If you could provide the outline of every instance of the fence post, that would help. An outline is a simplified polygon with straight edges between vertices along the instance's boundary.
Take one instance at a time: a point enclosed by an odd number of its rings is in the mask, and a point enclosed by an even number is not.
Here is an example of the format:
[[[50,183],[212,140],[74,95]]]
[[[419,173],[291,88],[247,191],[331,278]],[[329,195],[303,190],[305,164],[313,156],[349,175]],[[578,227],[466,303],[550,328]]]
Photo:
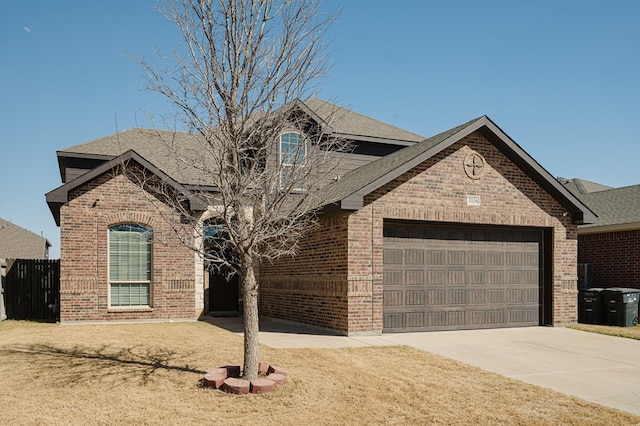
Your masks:
[[[6,271],[6,264],[4,259],[0,259],[0,322],[6,318],[5,306],[4,299],[4,290]]]

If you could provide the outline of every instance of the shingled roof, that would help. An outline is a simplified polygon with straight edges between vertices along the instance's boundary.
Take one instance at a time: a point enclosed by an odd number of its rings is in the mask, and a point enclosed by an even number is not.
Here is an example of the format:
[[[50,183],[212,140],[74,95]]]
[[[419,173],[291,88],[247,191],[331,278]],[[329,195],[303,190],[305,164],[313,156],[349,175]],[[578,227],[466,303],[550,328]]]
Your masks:
[[[601,231],[610,231],[640,228],[640,185],[629,186],[620,188],[614,188],[576,178],[562,180],[563,184],[568,188],[592,210],[597,214],[598,218],[591,224],[580,226],[579,232],[584,233]],[[585,187],[584,182],[590,183]]]
[[[202,176],[196,168],[189,165],[195,159],[204,159],[210,157],[203,152],[208,148],[200,143],[196,135],[188,133],[162,130],[137,128],[69,147],[57,152],[61,176],[65,167],[64,161],[68,158],[88,158],[108,161],[130,150],[135,152],[153,164],[177,182],[188,185],[207,185],[206,176]],[[305,101],[297,101],[298,105],[313,119],[321,125],[324,132],[330,135],[357,141],[364,141],[407,146],[423,141],[424,137],[357,113],[320,99],[314,98]]]
[[[611,189],[615,189],[612,187],[578,178],[570,179],[559,177],[558,180],[568,189],[573,193],[577,195],[582,194],[587,194]]]
[[[352,140],[380,142],[404,145],[410,145],[422,141],[425,137],[399,128],[389,124],[385,123],[317,98],[313,98],[299,103],[315,120],[326,126],[323,129],[326,133]]]
[[[479,131],[503,153],[567,208],[575,223],[590,223],[596,220],[594,213],[552,176],[485,115],[416,144],[395,152],[347,173],[340,180],[321,189],[321,196],[325,208],[335,207],[347,210],[357,210],[363,207],[365,196],[435,155],[475,131]]]
[[[10,222],[0,218],[0,259],[44,259],[48,258],[48,249],[51,245],[47,239]]]

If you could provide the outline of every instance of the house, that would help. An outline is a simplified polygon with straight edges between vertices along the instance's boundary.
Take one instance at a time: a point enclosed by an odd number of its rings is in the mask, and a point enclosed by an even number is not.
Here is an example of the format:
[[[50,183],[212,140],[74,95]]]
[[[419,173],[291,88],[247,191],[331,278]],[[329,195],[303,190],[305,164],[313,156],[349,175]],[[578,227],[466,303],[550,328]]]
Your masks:
[[[44,237],[27,230],[7,220],[0,218],[0,259],[47,259],[49,255],[50,242]]]
[[[573,179],[560,178],[560,181],[597,215],[597,219],[591,224],[585,224],[578,227],[578,263],[592,265],[592,276],[589,283],[591,287],[615,287],[640,288],[640,185],[615,188],[577,178]]]
[[[577,315],[577,227],[595,220],[594,214],[485,115],[428,139],[331,104],[338,113],[331,122],[326,121],[327,102],[313,99],[298,103],[302,113],[328,133],[349,139],[354,146],[336,180],[320,189],[323,202],[319,218],[322,225],[301,242],[299,255],[260,266],[260,314],[290,320],[351,334],[547,325],[575,322]],[[61,321],[193,319],[209,312],[219,294],[211,288],[199,258],[170,236],[164,217],[177,214],[168,208],[154,209],[138,188],[119,172],[119,165],[131,161],[153,173],[177,191],[189,185],[205,185],[192,170],[181,168],[153,142],[161,135],[155,130],[136,129],[58,151],[58,159],[63,185],[45,196],[61,232]],[[125,255],[136,277],[123,285],[118,280],[120,255]],[[180,141],[184,155],[193,155],[187,134],[164,134]],[[191,200],[191,209],[204,209],[196,200]],[[130,247],[135,247],[135,259],[130,258]]]

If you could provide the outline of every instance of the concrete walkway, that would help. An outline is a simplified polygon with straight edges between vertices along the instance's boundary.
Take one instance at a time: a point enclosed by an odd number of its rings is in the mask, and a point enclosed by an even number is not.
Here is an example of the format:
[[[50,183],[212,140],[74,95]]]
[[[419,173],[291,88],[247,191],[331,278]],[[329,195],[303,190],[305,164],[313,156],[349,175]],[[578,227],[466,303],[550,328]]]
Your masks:
[[[384,334],[380,336],[363,336],[351,337],[327,334],[327,332],[271,320],[261,320],[260,340],[262,344],[277,348],[331,348],[394,345],[405,345],[444,356],[502,375],[578,397],[596,403],[640,415],[640,341],[590,333],[559,327],[534,327],[445,332]],[[242,334],[241,318],[212,318],[210,322],[234,332]]]

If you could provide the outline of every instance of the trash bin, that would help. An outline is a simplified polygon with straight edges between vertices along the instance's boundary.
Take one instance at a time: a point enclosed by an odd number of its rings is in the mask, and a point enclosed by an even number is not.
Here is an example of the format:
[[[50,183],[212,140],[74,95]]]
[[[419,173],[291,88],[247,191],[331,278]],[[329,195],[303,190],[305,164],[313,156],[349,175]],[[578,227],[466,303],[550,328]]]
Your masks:
[[[602,295],[603,288],[591,288],[587,289],[579,289],[578,312],[578,322],[586,324],[605,324],[606,318]]]
[[[640,298],[640,290],[629,288],[607,288],[602,291],[603,299],[605,307],[607,321],[607,325],[627,327],[638,325],[638,306]]]

